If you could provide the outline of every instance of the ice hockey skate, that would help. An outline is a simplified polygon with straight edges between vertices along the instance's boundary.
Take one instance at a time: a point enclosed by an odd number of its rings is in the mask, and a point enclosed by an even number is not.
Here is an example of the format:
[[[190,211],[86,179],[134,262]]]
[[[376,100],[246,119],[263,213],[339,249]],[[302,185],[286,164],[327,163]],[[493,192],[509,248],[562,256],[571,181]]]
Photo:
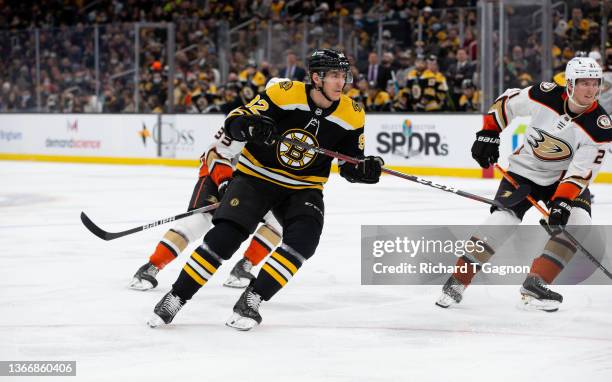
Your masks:
[[[563,299],[562,295],[547,288],[546,284],[539,276],[528,276],[521,287],[520,292],[522,296],[521,301],[523,307],[527,310],[539,310],[547,312],[553,312],[557,311]]]
[[[148,261],[147,263],[140,267],[134,275],[129,285],[130,288],[133,289],[143,291],[149,290],[155,288],[158,284],[156,276],[160,270]]]
[[[453,305],[460,303],[462,299],[462,295],[466,287],[458,281],[455,277],[451,276],[443,286],[442,295],[438,299],[435,304],[440,307],[447,308]]]
[[[227,287],[234,288],[244,288],[248,286],[251,281],[256,277],[250,272],[253,267],[253,265],[247,258],[243,258],[237,262],[231,271],[228,278],[223,285]]]
[[[241,331],[247,331],[253,328],[262,322],[262,318],[258,310],[262,300],[260,295],[253,291],[253,287],[251,284],[243,293],[233,308],[234,313],[232,315],[226,322],[226,326],[228,326]]]
[[[178,296],[171,291],[170,290],[158,303],[154,309],[154,313],[151,317],[146,323],[152,328],[160,326],[164,324],[170,324],[177,313],[183,307],[186,302]]]

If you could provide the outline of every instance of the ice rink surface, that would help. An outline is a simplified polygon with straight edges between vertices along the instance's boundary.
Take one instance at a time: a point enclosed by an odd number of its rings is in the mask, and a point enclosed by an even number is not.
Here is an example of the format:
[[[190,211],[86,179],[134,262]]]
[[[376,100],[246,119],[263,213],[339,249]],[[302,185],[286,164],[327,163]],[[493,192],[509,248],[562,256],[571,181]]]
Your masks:
[[[150,292],[135,292],[125,287],[136,269],[145,262],[168,225],[106,243],[84,229],[78,215],[85,210],[97,224],[113,232],[184,212],[197,176],[196,169],[147,166],[115,166],[12,162],[0,163],[0,360],[77,360],[77,377],[52,379],[71,381],[360,381],[612,381],[612,286],[557,286],[565,299],[558,313],[526,312],[518,309],[518,286],[476,286],[469,288],[461,305],[445,311],[433,305],[441,287],[411,286],[360,286],[360,224],[480,224],[489,212],[486,205],[387,175],[375,186],[350,184],[334,174],[325,189],[326,221],[319,249],[288,285],[272,301],[262,303],[263,324],[250,332],[238,332],[223,325],[241,291],[221,286],[238,255],[223,266],[217,275],[186,305],[169,327],[151,329],[144,324],[158,300],[169,290],[190,250],[159,273],[160,287]],[[591,188],[596,196],[593,217],[595,224],[612,223],[612,186],[596,184]],[[497,186],[497,180],[430,178],[436,181],[492,198]],[[539,216],[531,210],[525,221],[536,223]]]

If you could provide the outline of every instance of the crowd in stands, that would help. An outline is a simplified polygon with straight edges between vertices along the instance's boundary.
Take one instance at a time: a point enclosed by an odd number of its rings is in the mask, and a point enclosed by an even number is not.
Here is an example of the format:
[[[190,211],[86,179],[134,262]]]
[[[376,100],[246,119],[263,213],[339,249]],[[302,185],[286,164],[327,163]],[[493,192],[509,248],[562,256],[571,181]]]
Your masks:
[[[274,75],[301,81],[307,79],[301,39],[307,37],[306,50],[322,47],[343,49],[351,61],[354,83],[346,86],[346,94],[363,104],[368,111],[397,111],[416,112],[461,111],[475,112],[481,110],[476,0],[367,0],[360,1],[220,0],[126,1],[43,0],[35,2],[6,2],[0,1],[0,55],[0,111],[89,112],[127,113],[132,112],[165,112],[168,106],[169,67],[167,58],[166,29],[144,26],[140,29],[138,65],[135,56],[135,22],[174,22],[176,47],[173,101],[175,112],[227,112],[240,103],[248,102]],[[601,53],[601,0],[568,0],[568,17],[556,9],[553,15],[554,45],[552,54],[556,81],[563,85],[562,73],[566,63],[579,51],[588,52],[612,69],[612,45]],[[504,87],[523,87],[541,79],[533,73],[540,73],[542,48],[538,33],[527,25],[513,33],[504,62],[505,70]],[[232,37],[227,76],[221,81],[219,34],[221,25],[242,26]],[[275,38],[268,61],[255,50],[262,33],[269,25]],[[382,55],[377,54],[378,27],[382,18]],[[338,25],[342,25],[345,40],[339,42]],[[612,36],[612,20],[607,26],[607,42]],[[303,22],[307,22],[309,36],[303,36]]]

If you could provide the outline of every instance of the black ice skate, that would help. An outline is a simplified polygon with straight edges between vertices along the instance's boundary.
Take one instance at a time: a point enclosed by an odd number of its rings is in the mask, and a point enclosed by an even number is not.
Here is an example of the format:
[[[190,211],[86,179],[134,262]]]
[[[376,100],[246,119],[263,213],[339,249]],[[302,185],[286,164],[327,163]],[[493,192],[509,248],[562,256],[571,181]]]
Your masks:
[[[253,286],[251,283],[240,297],[233,309],[234,313],[226,322],[227,326],[243,331],[247,331],[251,329],[262,322],[262,318],[258,311],[262,298],[260,295],[253,291]]]
[[[522,302],[525,308],[529,310],[540,310],[548,312],[554,312],[558,310],[560,304],[563,300],[563,296],[547,288],[546,283],[538,276],[528,276],[521,287],[520,292],[522,295]]]
[[[256,277],[250,272],[253,267],[253,265],[247,258],[243,258],[238,261],[232,269],[228,278],[223,285],[227,287],[236,288],[244,288]]]
[[[134,275],[132,280],[129,285],[130,288],[143,291],[149,290],[155,288],[158,284],[156,276],[160,270],[148,261],[147,263],[140,267]]]
[[[438,299],[435,304],[440,307],[447,308],[453,304],[457,304],[461,302],[463,293],[466,287],[453,276],[451,276],[443,286],[442,295]]]
[[[173,293],[173,291],[169,291],[158,303],[154,309],[154,313],[147,323],[150,327],[154,328],[159,326],[163,324],[170,324],[175,316],[181,308],[185,305],[186,301],[181,298]]]

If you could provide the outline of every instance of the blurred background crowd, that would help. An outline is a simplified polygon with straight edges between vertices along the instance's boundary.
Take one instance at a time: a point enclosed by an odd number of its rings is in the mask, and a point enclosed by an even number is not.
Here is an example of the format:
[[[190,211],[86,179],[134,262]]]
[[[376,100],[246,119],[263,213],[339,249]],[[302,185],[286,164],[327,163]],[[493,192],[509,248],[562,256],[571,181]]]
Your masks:
[[[355,82],[346,86],[346,94],[362,103],[368,111],[396,111],[425,112],[481,110],[478,52],[480,41],[476,0],[315,1],[275,0],[241,0],[231,1],[197,0],[154,1],[140,0],[42,0],[35,2],[0,1],[0,112],[167,112],[172,96],[172,111],[182,113],[225,112],[251,99],[274,75],[302,81],[306,78],[305,57],[315,47],[343,48],[351,62]],[[612,69],[612,25],[604,0],[567,0],[553,10],[553,80],[564,85],[563,72],[566,62],[580,52],[598,60],[608,75]],[[513,27],[504,39],[507,48],[503,58],[503,87],[524,87],[538,80],[543,52],[536,20],[508,7],[506,12],[517,15]],[[173,23],[172,33],[163,23]],[[169,48],[173,55],[172,65],[168,59]]]

